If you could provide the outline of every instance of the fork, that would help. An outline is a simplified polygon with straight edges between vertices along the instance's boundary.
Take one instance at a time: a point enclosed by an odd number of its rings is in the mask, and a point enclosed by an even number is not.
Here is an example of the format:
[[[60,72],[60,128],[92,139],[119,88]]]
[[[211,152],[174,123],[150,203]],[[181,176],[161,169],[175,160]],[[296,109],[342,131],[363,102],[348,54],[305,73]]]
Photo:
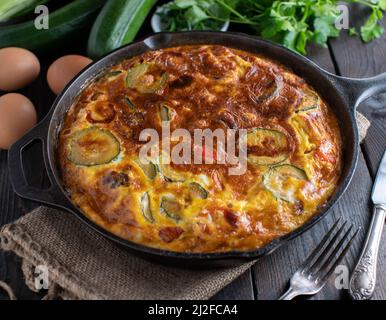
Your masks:
[[[325,285],[329,277],[341,261],[349,249],[359,230],[357,229],[346,244],[343,246],[349,235],[353,227],[352,224],[348,229],[340,240],[339,239],[347,224],[346,220],[331,239],[331,236],[338,227],[340,219],[338,219],[319,244],[290,279],[290,286],[287,292],[280,297],[279,300],[290,300],[299,295],[313,295],[319,292]],[[341,248],[342,250],[338,256],[338,254]]]

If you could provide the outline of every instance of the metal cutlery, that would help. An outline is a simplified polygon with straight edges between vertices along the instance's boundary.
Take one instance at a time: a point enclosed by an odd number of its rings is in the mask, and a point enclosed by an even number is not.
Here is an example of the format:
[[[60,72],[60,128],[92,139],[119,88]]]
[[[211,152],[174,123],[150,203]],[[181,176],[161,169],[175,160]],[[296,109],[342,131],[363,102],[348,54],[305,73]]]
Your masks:
[[[385,152],[382,159],[373,188],[372,195],[371,197],[374,204],[374,212],[368,233],[366,238],[364,247],[361,254],[358,262],[353,272],[350,282],[349,292],[353,299],[358,300],[369,300],[374,292],[376,281],[377,257],[386,215],[386,152]]]
[[[351,225],[341,238],[348,222],[344,222],[338,229],[339,219],[328,232],[319,244],[292,277],[290,281],[290,286],[287,292],[278,299],[281,300],[290,300],[299,295],[313,295],[319,292],[325,285],[330,276],[347,252],[359,230],[356,230],[347,242],[347,240],[353,227]]]

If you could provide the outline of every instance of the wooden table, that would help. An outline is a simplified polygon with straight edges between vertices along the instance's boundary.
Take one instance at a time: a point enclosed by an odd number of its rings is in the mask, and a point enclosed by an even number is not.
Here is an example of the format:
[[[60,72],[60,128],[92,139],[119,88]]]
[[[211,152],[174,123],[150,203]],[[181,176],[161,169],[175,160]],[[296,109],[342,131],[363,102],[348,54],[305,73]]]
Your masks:
[[[356,173],[348,190],[332,211],[323,220],[301,236],[293,240],[270,255],[259,260],[254,267],[216,295],[214,299],[276,299],[286,288],[290,277],[307,255],[318,243],[326,231],[338,217],[343,217],[353,223],[355,227],[361,227],[360,233],[343,262],[351,270],[359,255],[372,213],[370,194],[375,173],[382,154],[386,148],[386,94],[369,99],[358,108],[373,123],[368,134],[361,146],[361,152]],[[309,57],[325,69],[340,75],[352,77],[366,77],[386,72],[386,34],[380,39],[364,45],[358,38],[351,38],[343,31],[339,39],[330,42],[327,48],[309,48]],[[40,204],[24,200],[15,195],[9,182],[7,164],[7,151],[0,151],[0,226],[15,220]],[[80,43],[78,49],[64,50],[42,59],[42,70],[39,80],[21,92],[31,98],[37,109],[39,120],[47,113],[55,97],[50,91],[45,80],[47,68],[54,59],[67,53],[84,53],[83,47]],[[40,299],[42,295],[31,292],[25,285],[22,276],[19,259],[11,253],[0,252],[0,279],[10,284],[19,299]],[[374,299],[386,299],[386,230],[384,230],[378,265],[378,276]],[[311,299],[348,299],[347,291],[335,289],[335,279],[333,275],[324,289]],[[34,168],[34,172],[43,172],[40,148],[31,148],[27,157],[26,165]],[[365,14],[359,9],[351,10],[351,21],[359,24]],[[42,173],[31,177],[31,183],[41,187],[47,181]],[[151,31],[144,29],[141,36]],[[383,23],[386,30],[386,18]]]

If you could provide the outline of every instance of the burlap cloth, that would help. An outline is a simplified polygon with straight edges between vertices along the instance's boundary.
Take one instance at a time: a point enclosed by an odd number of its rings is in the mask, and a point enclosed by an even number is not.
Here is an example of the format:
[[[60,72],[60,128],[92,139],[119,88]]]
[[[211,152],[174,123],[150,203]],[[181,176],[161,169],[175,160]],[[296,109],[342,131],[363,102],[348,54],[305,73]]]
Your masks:
[[[133,255],[90,229],[69,213],[46,207],[39,207],[15,222],[2,227],[0,231],[0,249],[12,251],[22,259],[22,268],[27,286],[32,290],[36,291],[35,281],[36,277],[35,266],[47,266],[49,281],[47,298],[82,299],[208,299],[251,267],[253,262],[243,264],[237,267],[223,269],[201,270],[187,270],[164,266],[144,260]],[[370,124],[366,118],[357,114],[361,137],[365,136]],[[0,285],[14,300],[12,289],[3,282]]]

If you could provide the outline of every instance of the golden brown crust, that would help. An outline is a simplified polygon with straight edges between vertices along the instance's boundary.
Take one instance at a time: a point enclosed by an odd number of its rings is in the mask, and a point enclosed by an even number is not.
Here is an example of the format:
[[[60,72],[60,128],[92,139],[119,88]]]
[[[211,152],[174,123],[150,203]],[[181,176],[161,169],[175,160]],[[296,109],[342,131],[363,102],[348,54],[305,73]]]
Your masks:
[[[340,175],[341,163],[341,138],[336,118],[331,110],[305,81],[271,60],[245,52],[220,46],[185,46],[148,52],[125,61],[107,71],[105,76],[88,86],[80,95],[66,116],[60,138],[58,153],[64,183],[74,203],[93,221],[120,237],[149,246],[181,252],[216,252],[234,250],[253,250],[301,226],[325,204],[333,193]],[[284,201],[267,189],[263,182],[263,177],[271,167],[248,163],[247,173],[240,176],[228,175],[228,165],[213,164],[209,165],[172,165],[172,169],[179,173],[189,173],[189,178],[182,182],[167,182],[159,172],[154,180],[149,179],[135,162],[143,142],[139,142],[139,134],[143,129],[154,128],[161,134],[159,110],[165,103],[174,110],[170,129],[185,128],[191,132],[198,128],[246,129],[263,128],[283,133],[288,145],[281,150],[270,149],[268,145],[262,150],[256,147],[251,149],[256,155],[274,156],[278,151],[290,154],[282,163],[290,164],[304,170],[308,178],[294,185],[296,201]],[[94,126],[108,130],[119,142],[121,150],[118,158],[106,164],[91,166],[80,166],[69,161],[69,148],[74,132]],[[127,87],[126,80],[127,71],[141,63],[151,64],[151,68],[141,80],[145,87],[167,75],[166,83],[151,92],[142,92],[136,88]],[[174,194],[183,208],[180,220],[172,219],[160,210],[162,196]],[[195,199],[190,196],[188,184],[194,181],[204,185],[208,195],[207,199]],[[145,192],[149,192],[153,222],[143,215],[141,209],[141,198]],[[313,109],[305,102],[314,99],[319,106]]]

